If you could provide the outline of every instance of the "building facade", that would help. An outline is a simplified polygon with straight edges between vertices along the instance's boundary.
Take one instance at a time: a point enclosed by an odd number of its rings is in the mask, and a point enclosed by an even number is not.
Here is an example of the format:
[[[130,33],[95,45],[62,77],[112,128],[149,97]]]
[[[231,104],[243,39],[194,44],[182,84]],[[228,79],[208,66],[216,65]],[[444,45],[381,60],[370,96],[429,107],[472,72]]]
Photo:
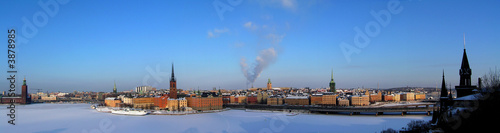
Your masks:
[[[284,101],[283,97],[279,96],[269,96],[271,97],[267,98],[267,105],[283,105],[283,99]]]
[[[309,98],[306,96],[290,96],[285,98],[285,103],[289,105],[309,105]]]
[[[328,106],[335,106],[337,103],[337,95],[335,93],[331,92],[325,92],[327,93],[323,93],[322,98],[322,104]]]
[[[350,99],[350,105],[353,106],[365,106],[369,105],[370,101],[369,103],[369,96],[365,95],[361,95],[363,96],[351,96]]]
[[[192,108],[192,109],[201,111],[212,110],[221,110],[223,107],[223,101],[222,97],[215,97],[211,96],[203,97],[199,95],[198,95],[194,97],[187,97],[187,106]]]

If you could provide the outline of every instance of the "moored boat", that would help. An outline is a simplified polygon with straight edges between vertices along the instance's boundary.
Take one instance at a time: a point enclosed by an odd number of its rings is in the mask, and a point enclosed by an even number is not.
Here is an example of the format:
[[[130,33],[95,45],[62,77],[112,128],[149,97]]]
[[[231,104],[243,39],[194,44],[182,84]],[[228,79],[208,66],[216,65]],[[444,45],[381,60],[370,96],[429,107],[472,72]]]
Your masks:
[[[99,112],[104,112],[109,113],[113,110],[112,109],[104,106],[99,106],[94,108]]]
[[[126,109],[115,110],[111,110],[111,113],[114,114],[125,115],[129,115],[142,116],[147,114],[147,111],[143,110],[138,110],[126,108]]]

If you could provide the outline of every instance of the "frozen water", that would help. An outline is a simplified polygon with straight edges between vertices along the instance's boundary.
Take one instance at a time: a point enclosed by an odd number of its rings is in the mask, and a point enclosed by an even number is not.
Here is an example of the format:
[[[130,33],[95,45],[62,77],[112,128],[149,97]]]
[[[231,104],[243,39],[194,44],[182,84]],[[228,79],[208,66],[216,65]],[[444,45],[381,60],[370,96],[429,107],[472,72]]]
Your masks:
[[[27,132],[42,133],[63,133],[67,132],[74,133],[110,133],[114,132],[118,133],[139,132],[179,132],[183,133],[212,132],[228,132],[249,133],[298,132],[379,132],[387,128],[400,129],[412,120],[430,120],[431,116],[417,115],[408,115],[404,116],[392,115],[384,115],[380,116],[370,115],[335,115],[313,114],[301,114],[294,116],[288,116],[283,113],[261,112],[247,112],[243,110],[231,110],[222,112],[185,115],[156,115],[136,116],[114,115],[110,113],[103,113],[90,109],[90,104],[32,104],[30,105],[16,105],[16,125],[11,125],[7,122],[9,121],[7,105],[0,105],[0,133],[23,133]]]

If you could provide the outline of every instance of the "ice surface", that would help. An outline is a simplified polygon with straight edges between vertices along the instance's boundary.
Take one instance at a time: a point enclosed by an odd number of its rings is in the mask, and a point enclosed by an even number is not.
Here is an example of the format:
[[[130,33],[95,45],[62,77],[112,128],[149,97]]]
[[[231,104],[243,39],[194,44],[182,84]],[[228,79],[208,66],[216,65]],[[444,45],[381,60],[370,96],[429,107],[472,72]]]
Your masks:
[[[183,133],[212,132],[216,133],[223,132],[253,133],[294,132],[379,132],[387,128],[400,129],[412,120],[430,120],[431,116],[417,115],[408,115],[404,116],[394,115],[383,115],[379,116],[371,115],[335,115],[313,114],[301,114],[294,116],[288,116],[284,113],[260,112],[247,112],[243,110],[232,110],[214,113],[207,113],[187,115],[156,115],[136,116],[114,115],[110,113],[103,113],[90,109],[90,104],[33,104],[29,105],[16,105],[16,125],[11,125],[7,122],[9,121],[7,105],[0,105],[0,133],[23,133],[27,132],[42,133],[108,133],[163,132],[179,132]]]

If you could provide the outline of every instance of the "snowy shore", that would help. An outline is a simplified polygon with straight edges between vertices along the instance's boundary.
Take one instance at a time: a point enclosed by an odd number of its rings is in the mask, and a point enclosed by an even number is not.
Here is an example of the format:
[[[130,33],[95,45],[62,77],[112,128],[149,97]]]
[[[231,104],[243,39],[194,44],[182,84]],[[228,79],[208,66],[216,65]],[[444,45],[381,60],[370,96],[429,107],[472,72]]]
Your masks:
[[[0,105],[0,120],[5,121],[0,123],[0,132],[4,133],[19,132],[52,132],[93,133],[132,132],[184,132],[188,133],[205,132],[308,132],[379,132],[386,128],[400,129],[412,120],[431,120],[430,116],[417,115],[395,116],[384,116],[362,115],[351,116],[343,115],[303,114],[294,116],[290,116],[285,113],[276,112],[233,110],[211,113],[205,113],[186,115],[150,115],[138,117],[134,116],[114,115],[110,113],[102,113],[90,108],[90,104],[33,104],[31,105],[20,105],[16,106],[16,125],[11,125],[6,122],[10,119],[6,114],[8,114],[7,105]]]

